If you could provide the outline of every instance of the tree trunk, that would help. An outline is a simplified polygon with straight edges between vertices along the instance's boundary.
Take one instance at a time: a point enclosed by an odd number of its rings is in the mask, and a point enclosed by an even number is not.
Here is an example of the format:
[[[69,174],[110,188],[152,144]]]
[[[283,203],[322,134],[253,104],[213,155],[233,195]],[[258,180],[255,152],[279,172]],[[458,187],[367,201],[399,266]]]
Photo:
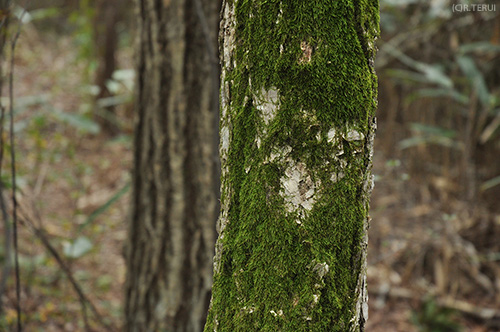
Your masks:
[[[125,331],[201,331],[204,325],[212,281],[212,259],[215,240],[215,221],[217,217],[217,155],[216,140],[217,130],[213,119],[217,117],[218,89],[217,67],[214,63],[219,6],[214,0],[140,0],[139,4],[136,113],[132,209],[126,253],[127,267],[125,322]]]
[[[216,246],[213,294],[205,331],[363,331],[367,315],[366,260],[369,199],[374,180],[371,174],[376,102],[376,78],[373,66],[375,50],[374,42],[378,32],[378,0],[331,1],[225,0],[220,34],[222,67],[220,152],[222,165],[221,212],[218,226],[219,236]]]
[[[95,85],[99,88],[99,92],[96,97],[96,101],[103,98],[111,97],[112,95],[107,86],[107,82],[111,79],[116,67],[116,53],[119,38],[117,28],[117,24],[120,20],[124,10],[122,6],[127,5],[127,1],[119,0],[97,0],[95,3],[96,13],[94,20],[94,45],[96,52],[97,65],[95,79]],[[105,132],[112,135],[117,134],[119,129],[116,122],[116,117],[113,106],[108,106],[97,110],[96,118]]]

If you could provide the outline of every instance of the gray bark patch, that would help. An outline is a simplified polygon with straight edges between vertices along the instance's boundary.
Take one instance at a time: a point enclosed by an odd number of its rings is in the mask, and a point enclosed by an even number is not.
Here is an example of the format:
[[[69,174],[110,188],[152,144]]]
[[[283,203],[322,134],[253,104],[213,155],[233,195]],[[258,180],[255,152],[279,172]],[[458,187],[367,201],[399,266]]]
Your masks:
[[[304,163],[295,161],[290,159],[288,162],[288,166],[285,171],[285,176],[280,179],[281,184],[283,189],[282,194],[285,201],[285,206],[288,212],[298,212],[300,217],[304,216],[306,211],[310,211],[313,207],[315,202],[315,197],[316,188],[321,184],[313,182],[309,171]],[[299,224],[301,224],[301,220],[299,219],[295,221]]]

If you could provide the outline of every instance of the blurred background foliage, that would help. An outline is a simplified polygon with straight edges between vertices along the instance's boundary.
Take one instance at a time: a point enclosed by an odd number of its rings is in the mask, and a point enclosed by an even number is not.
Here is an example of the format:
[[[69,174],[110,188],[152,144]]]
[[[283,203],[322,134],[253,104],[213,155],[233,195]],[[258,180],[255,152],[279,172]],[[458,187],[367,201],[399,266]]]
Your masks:
[[[369,258],[370,317],[367,331],[499,331],[500,324],[500,188],[500,5],[492,1],[412,0],[381,0],[381,35],[376,66],[379,77],[379,110],[374,169],[376,184],[372,199]],[[132,150],[131,146],[134,73],[133,55],[135,14],[131,0],[38,0],[13,4],[7,35],[11,37],[18,27],[21,14],[26,9],[14,57],[14,127],[16,138],[20,232],[21,297],[24,323],[27,331],[110,331],[120,326],[124,265],[121,253],[125,236]],[[11,263],[12,250],[3,236],[0,240],[0,263],[9,274],[1,300],[0,330],[12,331],[15,321],[15,291]],[[10,102],[6,82],[12,52],[6,46],[2,66],[3,80],[2,105],[7,108]],[[4,196],[8,203],[11,179],[8,171],[10,146],[6,141],[2,179]],[[495,10],[456,12],[454,4],[496,4]],[[8,224],[2,223],[0,227],[7,234]],[[82,299],[74,285],[87,297]]]
[[[400,1],[381,0],[381,37],[376,64],[379,81],[379,126],[375,149],[377,181],[372,199],[372,226],[370,230],[369,275],[373,295],[371,327],[402,331],[416,328],[420,331],[500,331],[498,312],[488,317],[487,309],[500,307],[500,204],[500,13],[500,4],[493,1],[410,0]],[[410,320],[412,327],[397,322],[399,315],[394,313],[394,325],[390,325],[391,315],[377,315],[379,309],[383,312],[391,306]],[[480,10],[458,12],[473,5],[484,5]],[[405,306],[410,306],[414,314],[403,314]]]

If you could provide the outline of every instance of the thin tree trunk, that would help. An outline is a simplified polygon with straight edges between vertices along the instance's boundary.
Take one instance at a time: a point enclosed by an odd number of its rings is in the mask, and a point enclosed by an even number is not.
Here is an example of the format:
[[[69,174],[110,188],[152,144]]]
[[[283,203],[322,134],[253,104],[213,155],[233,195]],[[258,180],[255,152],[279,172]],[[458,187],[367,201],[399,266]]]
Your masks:
[[[363,331],[367,317],[366,258],[369,199],[373,184],[371,174],[376,102],[376,78],[373,66],[375,50],[374,42],[378,32],[378,1],[333,1],[225,0],[223,6],[223,19],[220,32],[222,68],[221,109],[221,211],[218,228],[219,236],[216,247],[213,294],[205,331]]]
[[[217,115],[217,77],[214,73],[214,55],[207,51],[209,42],[216,46],[218,5],[214,0],[140,0],[138,4],[139,12],[137,58],[137,86],[132,211],[126,250],[127,270],[125,316],[125,331],[201,331],[204,325],[212,281],[212,262],[217,212],[217,169],[214,119]],[[199,15],[204,17],[206,27],[200,25]]]
[[[95,85],[99,88],[99,92],[96,98],[97,101],[102,98],[113,96],[106,83],[111,79],[116,67],[116,53],[119,38],[117,29],[117,25],[121,18],[125,9],[122,7],[127,5],[127,1],[119,0],[97,0],[95,4],[96,12],[94,20],[94,45],[96,53],[97,64],[95,80]],[[119,128],[117,127],[116,118],[113,105],[97,110],[96,118],[107,134],[117,134]]]

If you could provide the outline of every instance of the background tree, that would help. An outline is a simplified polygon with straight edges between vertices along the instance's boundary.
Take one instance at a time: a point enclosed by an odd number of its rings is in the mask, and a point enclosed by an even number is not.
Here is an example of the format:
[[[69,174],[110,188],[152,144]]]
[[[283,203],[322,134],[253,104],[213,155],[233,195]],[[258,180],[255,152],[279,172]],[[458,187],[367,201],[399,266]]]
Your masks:
[[[93,34],[97,65],[95,77],[95,85],[99,88],[99,92],[96,97],[96,100],[108,97],[112,95],[107,86],[107,81],[111,79],[114,71],[116,70],[116,54],[118,46],[119,36],[117,28],[117,24],[123,19],[126,7],[130,5],[130,1],[104,0],[95,0],[95,6],[96,10],[93,25],[94,29]],[[118,130],[116,123],[116,117],[113,106],[107,106],[98,111],[96,118],[107,133],[116,134]]]
[[[212,280],[212,263],[217,207],[216,127],[213,122],[217,115],[218,86],[215,51],[219,6],[216,0],[176,0],[164,1],[142,0],[137,2],[139,11],[137,57],[137,88],[132,210],[126,254],[127,270],[125,316],[125,331],[200,331],[203,327],[210,296]]]
[[[205,331],[244,331],[267,330],[296,331],[362,331],[367,317],[366,256],[369,199],[373,181],[371,173],[376,101],[376,79],[373,67],[375,49],[374,41],[378,33],[378,1],[333,1],[325,0],[304,2],[274,1],[233,1],[224,1],[221,37],[222,77],[221,161],[222,165],[222,205],[216,249],[213,296]]]

